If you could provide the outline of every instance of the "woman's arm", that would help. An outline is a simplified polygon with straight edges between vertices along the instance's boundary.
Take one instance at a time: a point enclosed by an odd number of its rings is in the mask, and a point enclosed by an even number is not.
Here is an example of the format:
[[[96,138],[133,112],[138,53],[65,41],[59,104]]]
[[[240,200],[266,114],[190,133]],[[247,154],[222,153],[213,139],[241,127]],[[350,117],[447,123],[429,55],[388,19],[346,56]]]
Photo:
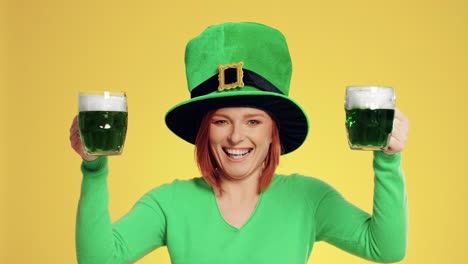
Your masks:
[[[105,264],[130,263],[143,256],[151,250],[165,243],[165,235],[166,219],[158,201],[160,196],[167,197],[162,190],[156,190],[146,195],[134,206],[130,212],[113,225],[109,212],[109,199],[107,179],[108,175],[107,157],[88,156],[84,151],[79,132],[77,119],[75,115],[70,130],[70,143],[75,152],[83,159],[81,169],[83,175],[80,198],[78,207],[76,223],[76,250],[78,263],[93,264]]]
[[[361,210],[345,200],[338,192],[332,189],[322,199],[316,210],[317,230],[317,240],[323,240],[351,253],[375,262],[397,262],[405,257],[407,241],[407,199],[403,173],[401,167],[401,153],[391,156],[381,152],[375,152],[373,165],[375,173],[374,201],[372,216]]]
[[[346,201],[339,193],[332,189],[323,197],[316,211],[317,223],[317,239],[326,241],[354,254],[370,260],[382,262],[393,262],[401,260],[406,255],[407,235],[407,199],[403,172],[401,166],[401,152],[405,147],[409,131],[409,121],[403,113],[396,109],[391,138],[388,148],[383,152],[374,152],[373,168],[375,173],[374,182],[374,199],[372,216],[366,213]]]
[[[83,161],[82,165],[83,179],[77,215],[76,234],[76,248],[78,263],[92,264],[90,263],[103,264],[130,263],[142,257],[150,251],[165,244],[165,228],[166,224],[164,215],[154,195],[146,195],[139,201],[135,205],[129,213],[113,224],[109,212],[109,198],[107,181],[108,171],[106,156],[93,161]]]

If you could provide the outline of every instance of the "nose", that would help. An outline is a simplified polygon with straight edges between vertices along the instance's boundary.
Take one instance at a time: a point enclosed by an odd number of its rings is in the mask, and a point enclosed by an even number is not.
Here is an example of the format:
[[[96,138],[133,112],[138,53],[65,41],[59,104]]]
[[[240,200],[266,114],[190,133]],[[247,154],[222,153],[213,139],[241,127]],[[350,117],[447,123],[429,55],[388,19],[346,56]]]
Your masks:
[[[234,145],[243,141],[245,137],[245,132],[244,128],[240,125],[238,124],[233,124],[228,138],[230,142]]]

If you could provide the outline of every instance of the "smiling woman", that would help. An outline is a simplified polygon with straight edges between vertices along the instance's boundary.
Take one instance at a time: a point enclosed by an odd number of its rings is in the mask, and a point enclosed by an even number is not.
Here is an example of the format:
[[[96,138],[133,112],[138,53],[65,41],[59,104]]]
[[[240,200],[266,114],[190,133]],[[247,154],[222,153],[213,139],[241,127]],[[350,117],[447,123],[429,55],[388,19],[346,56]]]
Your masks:
[[[204,179],[220,193],[222,193],[221,182],[221,178],[231,179],[234,180],[238,178],[227,171],[223,169],[222,157],[226,156],[230,157],[225,165],[241,162],[248,158],[253,161],[250,161],[250,170],[257,170],[252,172],[257,182],[255,185],[260,193],[268,187],[279,163],[279,158],[281,153],[281,149],[278,128],[276,122],[264,111],[253,108],[245,108],[237,107],[235,108],[223,108],[208,112],[201,122],[199,132],[195,144],[197,162]],[[259,149],[252,156],[246,157],[256,149]],[[245,169],[249,169],[246,165],[242,164]],[[263,142],[265,144],[258,144],[257,141]],[[222,154],[217,156],[215,153]],[[215,144],[218,142],[222,144]]]
[[[178,104],[169,110],[165,119],[167,127],[185,141],[195,144],[196,157],[202,176],[189,180],[177,180],[151,190],[138,201],[130,212],[114,223],[111,223],[108,205],[107,177],[108,173],[107,157],[94,158],[84,154],[75,121],[70,132],[71,145],[82,158],[83,180],[77,219],[77,254],[79,263],[132,263],[158,247],[167,246],[173,264],[236,264],[241,263],[306,264],[316,241],[325,241],[357,256],[379,262],[394,262],[402,259],[406,251],[407,217],[406,194],[400,154],[404,147],[409,127],[408,120],[401,112],[396,111],[395,124],[389,149],[384,152],[374,152],[373,168],[375,173],[374,210],[372,214],[366,213],[348,202],[334,188],[315,178],[297,174],[281,176],[275,172],[280,156],[294,151],[303,144],[309,129],[308,119],[302,108],[288,96],[292,67],[287,44],[282,32],[258,23],[227,23],[210,27],[187,44],[185,62],[190,99]]]

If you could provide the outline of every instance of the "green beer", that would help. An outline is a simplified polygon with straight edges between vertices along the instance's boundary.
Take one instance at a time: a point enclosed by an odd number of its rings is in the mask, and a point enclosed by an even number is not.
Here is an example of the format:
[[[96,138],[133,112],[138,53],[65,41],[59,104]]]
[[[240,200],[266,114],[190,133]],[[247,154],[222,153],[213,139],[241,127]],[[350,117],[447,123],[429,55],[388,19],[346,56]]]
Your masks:
[[[391,135],[393,127],[393,123],[395,112],[395,98],[393,88],[383,87],[348,87],[346,91],[345,109],[346,117],[345,125],[347,130],[348,142],[351,149],[372,150],[383,150],[387,148]]]
[[[89,93],[81,93],[79,97],[79,105],[78,124],[81,138],[85,153],[89,155],[119,155],[122,153],[125,141],[127,129],[128,117],[126,99],[125,93],[121,92],[93,92]]]
[[[127,128],[127,112],[103,111],[87,111],[79,113],[79,128],[81,132],[81,138],[85,148],[86,153],[91,154],[99,153],[101,155],[109,155],[118,154],[122,152],[125,140]]]
[[[393,109],[354,109],[350,110],[346,110],[346,125],[349,142],[356,148],[364,148],[372,147],[383,148],[387,146],[393,126],[394,113]]]

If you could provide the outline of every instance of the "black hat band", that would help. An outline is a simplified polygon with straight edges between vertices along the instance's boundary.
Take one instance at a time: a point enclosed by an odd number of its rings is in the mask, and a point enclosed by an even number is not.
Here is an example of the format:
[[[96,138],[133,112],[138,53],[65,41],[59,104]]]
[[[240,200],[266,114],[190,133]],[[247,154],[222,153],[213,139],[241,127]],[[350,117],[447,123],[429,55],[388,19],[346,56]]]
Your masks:
[[[234,83],[242,83],[244,84],[235,87],[241,87],[245,85],[252,86],[264,91],[272,92],[280,94],[284,94],[281,90],[260,75],[254,72],[247,69],[240,69],[243,71],[243,75],[238,73],[238,69],[234,68],[228,68],[223,71],[224,77],[223,82],[227,84]],[[216,74],[211,77],[196,87],[191,91],[191,98],[193,98],[209,94],[215,91],[220,90],[219,87],[220,85],[219,74]],[[240,77],[242,80],[237,79]]]

